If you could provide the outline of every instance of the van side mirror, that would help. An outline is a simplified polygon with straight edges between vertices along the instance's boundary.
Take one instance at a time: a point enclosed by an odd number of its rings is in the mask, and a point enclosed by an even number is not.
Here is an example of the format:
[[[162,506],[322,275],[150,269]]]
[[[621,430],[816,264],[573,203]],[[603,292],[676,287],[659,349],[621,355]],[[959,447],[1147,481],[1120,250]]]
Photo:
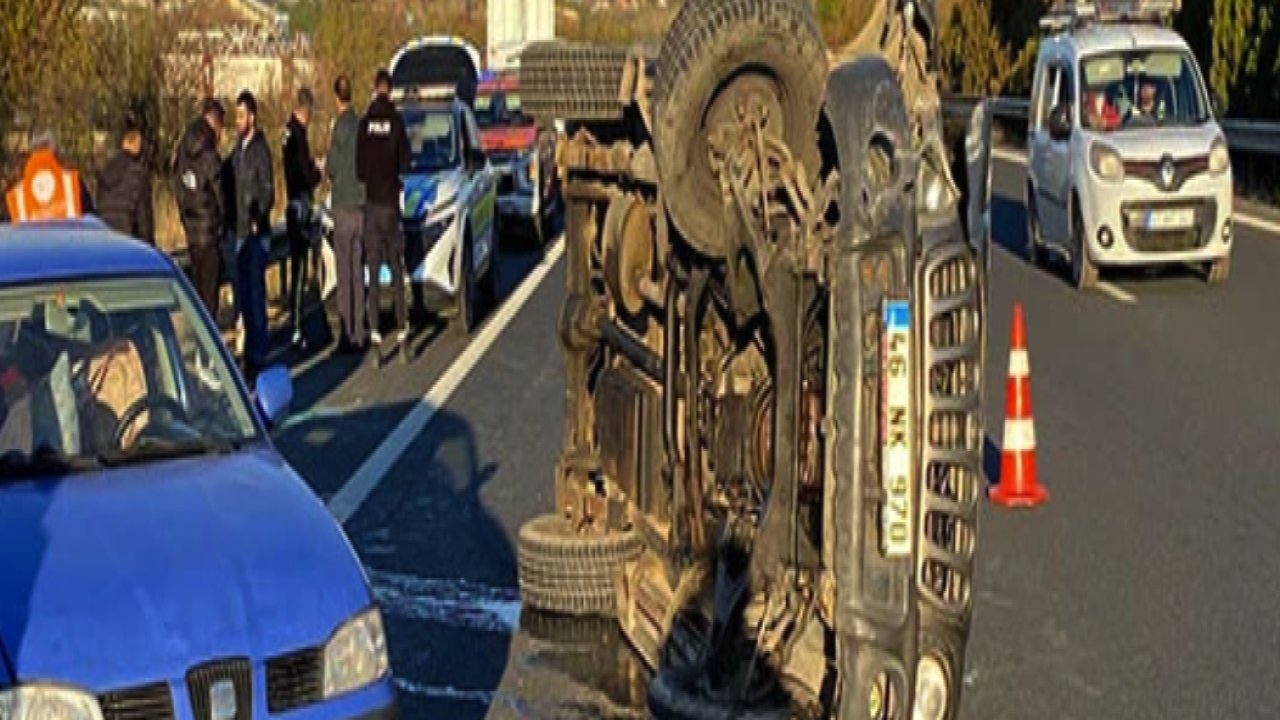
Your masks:
[[[1070,106],[1066,104],[1062,104],[1053,109],[1050,115],[1049,122],[1049,132],[1052,139],[1060,142],[1069,140],[1072,133],[1071,110]]]
[[[259,411],[270,430],[278,429],[287,416],[293,397],[292,380],[288,369],[282,366],[275,366],[259,373],[255,385],[255,395]]]

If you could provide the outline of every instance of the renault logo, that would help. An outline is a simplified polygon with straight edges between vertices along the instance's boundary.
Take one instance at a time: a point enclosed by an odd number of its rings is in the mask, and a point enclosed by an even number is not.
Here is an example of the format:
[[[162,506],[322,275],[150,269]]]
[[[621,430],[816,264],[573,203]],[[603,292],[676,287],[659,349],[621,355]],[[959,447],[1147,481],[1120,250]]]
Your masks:
[[[211,715],[211,720],[235,720],[237,713],[237,702],[235,688],[233,682],[228,679],[215,681],[210,687],[209,696]]]
[[[1162,184],[1165,189],[1173,189],[1177,180],[1177,169],[1172,157],[1166,155],[1162,160],[1160,168],[1160,176]]]

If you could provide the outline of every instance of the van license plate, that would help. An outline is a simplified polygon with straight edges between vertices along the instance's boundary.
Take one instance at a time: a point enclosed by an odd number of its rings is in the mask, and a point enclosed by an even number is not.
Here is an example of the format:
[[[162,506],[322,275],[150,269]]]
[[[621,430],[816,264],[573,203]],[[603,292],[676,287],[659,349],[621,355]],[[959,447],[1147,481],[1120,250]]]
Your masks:
[[[1184,230],[1192,227],[1195,222],[1195,214],[1193,209],[1167,209],[1165,210],[1151,210],[1146,213],[1146,229],[1151,231],[1174,230]]]
[[[910,304],[904,301],[890,301],[885,304],[882,367],[881,469],[884,501],[881,511],[881,552],[888,558],[910,557],[912,550],[912,495],[911,491],[913,430],[911,419],[912,414]]]

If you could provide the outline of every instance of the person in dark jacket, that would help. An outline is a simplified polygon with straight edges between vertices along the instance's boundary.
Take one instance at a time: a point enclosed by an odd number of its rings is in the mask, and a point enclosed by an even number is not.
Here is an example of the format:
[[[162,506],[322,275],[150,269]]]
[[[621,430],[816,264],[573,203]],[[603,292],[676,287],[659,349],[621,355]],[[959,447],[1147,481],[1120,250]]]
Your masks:
[[[98,175],[98,215],[110,228],[154,245],[154,230],[150,173],[142,154],[142,132],[136,117],[131,115],[126,118],[120,150],[108,163]]]
[[[401,115],[389,99],[391,80],[389,72],[380,69],[375,80],[375,97],[359,125],[356,150],[357,179],[365,185],[366,197],[364,225],[366,262],[369,278],[368,304],[372,343],[376,346],[381,343],[378,320],[380,309],[380,270],[384,263],[390,266],[398,343],[403,354],[409,334],[404,285],[405,277],[405,244],[400,223],[401,176],[409,171],[411,158],[408,139]]]
[[[351,105],[352,90],[349,78],[343,74],[333,83],[338,114],[334,122],[325,168],[331,181],[337,278],[338,311],[341,330],[339,349],[345,353],[362,350],[366,342],[366,312],[363,274],[364,248],[362,235],[365,191],[356,174],[356,148],[360,119]]]
[[[245,338],[244,362],[246,377],[251,384],[265,365],[268,349],[268,335],[265,274],[270,248],[270,216],[275,196],[272,160],[267,142],[257,125],[257,106],[255,97],[247,89],[238,96],[236,106],[238,137],[232,160],[236,225],[236,291],[238,311],[243,321]]]
[[[291,318],[294,329],[293,344],[303,345],[303,304],[311,255],[311,239],[309,229],[313,208],[315,190],[322,180],[322,173],[310,150],[307,132],[315,97],[307,87],[298,90],[296,106],[283,132],[283,163],[287,200],[286,221],[290,259],[290,300]]]
[[[220,246],[224,231],[224,200],[221,164],[217,148],[224,121],[224,109],[217,100],[210,98],[203,102],[201,115],[189,125],[180,142],[175,160],[175,192],[181,220],[186,237],[192,282],[210,315],[217,321],[220,301],[219,294],[222,269]]]

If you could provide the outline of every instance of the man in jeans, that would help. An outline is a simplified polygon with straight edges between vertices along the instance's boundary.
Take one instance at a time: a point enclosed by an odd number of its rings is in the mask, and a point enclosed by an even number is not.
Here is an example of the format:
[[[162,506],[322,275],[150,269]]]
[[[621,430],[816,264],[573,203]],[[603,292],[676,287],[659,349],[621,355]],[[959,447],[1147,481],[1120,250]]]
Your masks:
[[[348,76],[342,75],[333,83],[338,113],[334,123],[325,167],[331,181],[332,193],[331,199],[334,222],[334,242],[337,259],[337,299],[341,333],[339,344],[339,353],[362,352],[366,343],[366,313],[363,275],[364,247],[362,235],[365,190],[356,173],[356,149],[360,120],[351,105],[351,84]]]
[[[257,126],[257,106],[255,97],[247,89],[238,96],[236,104],[236,121],[239,134],[231,162],[234,181],[236,248],[236,303],[245,331],[245,377],[251,385],[264,367],[269,348],[265,275],[271,240],[270,214],[274,203],[274,182],[272,162],[267,143]]]
[[[315,189],[322,181],[322,174],[311,153],[307,133],[314,102],[313,93],[304,86],[298,92],[295,108],[283,132],[283,164],[288,202],[286,214],[286,221],[290,260],[290,309],[293,328],[293,344],[300,347],[304,345],[303,324],[304,299],[311,256],[311,236],[310,229]]]
[[[411,161],[407,135],[402,118],[390,100],[391,76],[385,69],[378,71],[375,83],[376,94],[359,126],[356,150],[357,177],[365,185],[366,197],[364,228],[366,261],[369,277],[368,303],[372,342],[376,347],[382,343],[378,323],[380,308],[380,269],[384,262],[390,266],[392,277],[392,294],[395,311],[397,338],[402,360],[406,358],[409,331],[405,295],[405,244],[400,221],[401,175],[409,171]]]

